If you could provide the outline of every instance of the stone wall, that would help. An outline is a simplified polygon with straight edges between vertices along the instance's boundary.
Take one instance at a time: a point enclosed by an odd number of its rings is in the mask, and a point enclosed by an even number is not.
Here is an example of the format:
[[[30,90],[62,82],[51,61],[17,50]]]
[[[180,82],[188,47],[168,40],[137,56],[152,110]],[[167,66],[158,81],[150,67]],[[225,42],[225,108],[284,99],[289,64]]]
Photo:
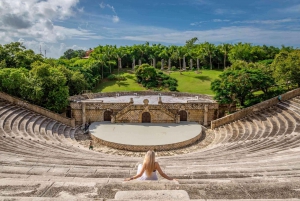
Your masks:
[[[23,100],[9,95],[3,92],[0,92],[0,98],[19,106],[23,108],[25,108],[39,114],[55,120],[64,124],[70,126],[74,128],[75,126],[75,119],[72,119],[64,117],[59,114],[55,113],[51,111],[36,105],[31,104],[26,101]]]
[[[232,114],[226,116],[222,118],[215,120],[211,122],[211,129],[213,129],[226,124],[236,121],[245,117],[253,113],[270,107],[277,104],[279,102],[278,97],[275,97],[273,98],[260,103],[247,108],[241,110]],[[292,98],[300,95],[300,88],[293,90],[281,95],[282,101],[284,101],[288,100]]]
[[[71,101],[77,101],[81,100],[98,98],[105,97],[115,97],[116,95],[123,96],[135,95],[136,93],[138,96],[153,95],[159,95],[159,94],[163,96],[175,96],[180,97],[184,96],[193,97],[197,96],[201,99],[206,99],[213,100],[212,96],[200,94],[185,93],[179,92],[166,92],[148,91],[132,91],[128,92],[115,92],[97,93],[92,93],[80,95],[73,96],[68,99]]]
[[[163,151],[172,150],[185,147],[196,142],[197,141],[202,137],[202,131],[201,133],[193,138],[192,138],[188,140],[176,143],[171,144],[159,145],[148,145],[150,146],[144,145],[129,145],[116,143],[103,140],[94,136],[95,135],[90,134],[90,136],[95,143],[96,144],[104,145],[110,147],[117,149],[131,151],[140,152],[144,152],[150,150]]]
[[[218,104],[216,103],[174,103],[176,104],[168,103],[163,103],[156,105],[150,105],[146,104],[142,105],[136,105],[132,103],[120,103],[84,102],[86,103],[78,102],[71,102],[72,113],[72,117],[74,117],[77,125],[83,124],[83,115],[82,108],[85,103],[85,120],[89,122],[99,122],[104,121],[104,112],[108,110],[112,112],[112,115],[115,123],[142,123],[142,114],[145,112],[149,112],[151,116],[151,123],[176,123],[178,116],[178,112],[183,110],[187,112],[187,122],[197,122],[204,125],[205,107],[207,105],[207,126],[213,120],[217,118]]]

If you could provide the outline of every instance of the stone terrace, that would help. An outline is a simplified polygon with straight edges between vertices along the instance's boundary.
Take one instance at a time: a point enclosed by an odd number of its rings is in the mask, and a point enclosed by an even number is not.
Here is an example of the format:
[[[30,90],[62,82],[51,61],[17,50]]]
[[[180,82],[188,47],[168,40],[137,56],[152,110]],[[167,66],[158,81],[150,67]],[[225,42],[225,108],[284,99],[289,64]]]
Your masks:
[[[21,200],[76,200],[114,200],[117,192],[126,191],[124,200],[140,200],[135,196],[129,197],[136,191],[151,190],[153,194],[165,190],[175,193],[186,191],[189,198],[180,200],[239,199],[279,199],[300,198],[300,98],[296,97],[273,107],[251,114],[245,118],[212,130],[206,130],[204,137],[196,143],[188,147],[172,151],[158,152],[158,158],[163,170],[169,175],[178,179],[178,182],[170,181],[160,178],[159,181],[141,182],[135,181],[123,182],[123,178],[135,175],[138,163],[143,162],[141,157],[144,153],[121,151],[106,147],[96,147],[97,151],[90,151],[85,148],[84,136],[79,128],[71,128],[60,123],[4,101],[0,101],[0,200],[16,199]]]

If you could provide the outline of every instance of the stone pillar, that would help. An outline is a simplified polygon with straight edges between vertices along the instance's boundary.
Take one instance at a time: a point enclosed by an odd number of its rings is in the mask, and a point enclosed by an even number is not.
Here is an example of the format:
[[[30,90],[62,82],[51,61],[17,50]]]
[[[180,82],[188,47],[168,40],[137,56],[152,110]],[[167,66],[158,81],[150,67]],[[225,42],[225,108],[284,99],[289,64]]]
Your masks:
[[[153,67],[156,68],[156,60],[157,59],[153,58]]]
[[[190,59],[190,70],[192,70],[193,66],[193,61],[194,60]]]
[[[85,125],[86,121],[86,103],[82,103],[82,125]]]
[[[111,115],[111,123],[113,123],[114,124],[116,120],[116,117],[113,115]]]
[[[186,70],[186,66],[185,55],[183,58],[183,70]]]
[[[162,59],[161,62],[161,70],[165,69],[164,68],[164,59]]]
[[[204,126],[207,126],[208,124],[208,105],[205,105],[204,108]]]
[[[199,72],[199,58],[197,58],[197,69]]]
[[[168,61],[168,70],[172,69],[171,68],[171,58],[169,58]]]
[[[141,59],[140,58],[138,64],[139,62],[139,67],[142,63]]]
[[[159,95],[158,104],[161,104],[162,102],[161,95],[160,97]]]
[[[176,123],[179,124],[180,122],[180,115],[176,115]]]

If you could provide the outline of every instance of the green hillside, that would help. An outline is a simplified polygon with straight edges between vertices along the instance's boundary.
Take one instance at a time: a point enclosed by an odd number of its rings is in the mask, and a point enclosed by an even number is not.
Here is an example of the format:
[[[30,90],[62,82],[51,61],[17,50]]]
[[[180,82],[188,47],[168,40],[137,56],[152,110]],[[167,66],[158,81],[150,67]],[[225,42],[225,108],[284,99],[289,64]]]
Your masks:
[[[214,94],[210,89],[210,83],[220,75],[222,71],[212,70],[203,70],[198,75],[195,71],[191,71],[183,72],[181,75],[180,72],[170,72],[170,76],[178,80],[178,86],[177,88],[179,92],[185,92],[214,95]],[[122,74],[127,79],[123,81],[112,81],[106,80],[100,83],[94,90],[94,92],[106,92],[129,91],[141,91],[148,90],[136,82],[136,78],[134,74],[129,72],[123,72],[119,74]]]

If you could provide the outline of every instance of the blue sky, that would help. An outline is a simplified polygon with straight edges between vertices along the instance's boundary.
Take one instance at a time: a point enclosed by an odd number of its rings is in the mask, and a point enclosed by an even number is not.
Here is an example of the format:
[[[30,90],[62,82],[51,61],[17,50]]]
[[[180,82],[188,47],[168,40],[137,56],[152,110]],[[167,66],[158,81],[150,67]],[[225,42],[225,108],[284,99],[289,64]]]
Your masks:
[[[249,42],[255,44],[262,44],[278,46],[282,45],[300,47],[300,0],[254,0],[250,1],[242,0],[155,0],[148,1],[142,0],[27,0],[0,0],[0,43],[4,44],[14,41],[22,41],[27,47],[39,52],[39,46],[47,50],[47,56],[56,58],[62,55],[67,48],[80,49],[92,48],[100,44],[130,45],[144,42],[181,45],[187,40],[193,37],[198,37],[200,43],[206,41],[217,44],[224,43]]]

